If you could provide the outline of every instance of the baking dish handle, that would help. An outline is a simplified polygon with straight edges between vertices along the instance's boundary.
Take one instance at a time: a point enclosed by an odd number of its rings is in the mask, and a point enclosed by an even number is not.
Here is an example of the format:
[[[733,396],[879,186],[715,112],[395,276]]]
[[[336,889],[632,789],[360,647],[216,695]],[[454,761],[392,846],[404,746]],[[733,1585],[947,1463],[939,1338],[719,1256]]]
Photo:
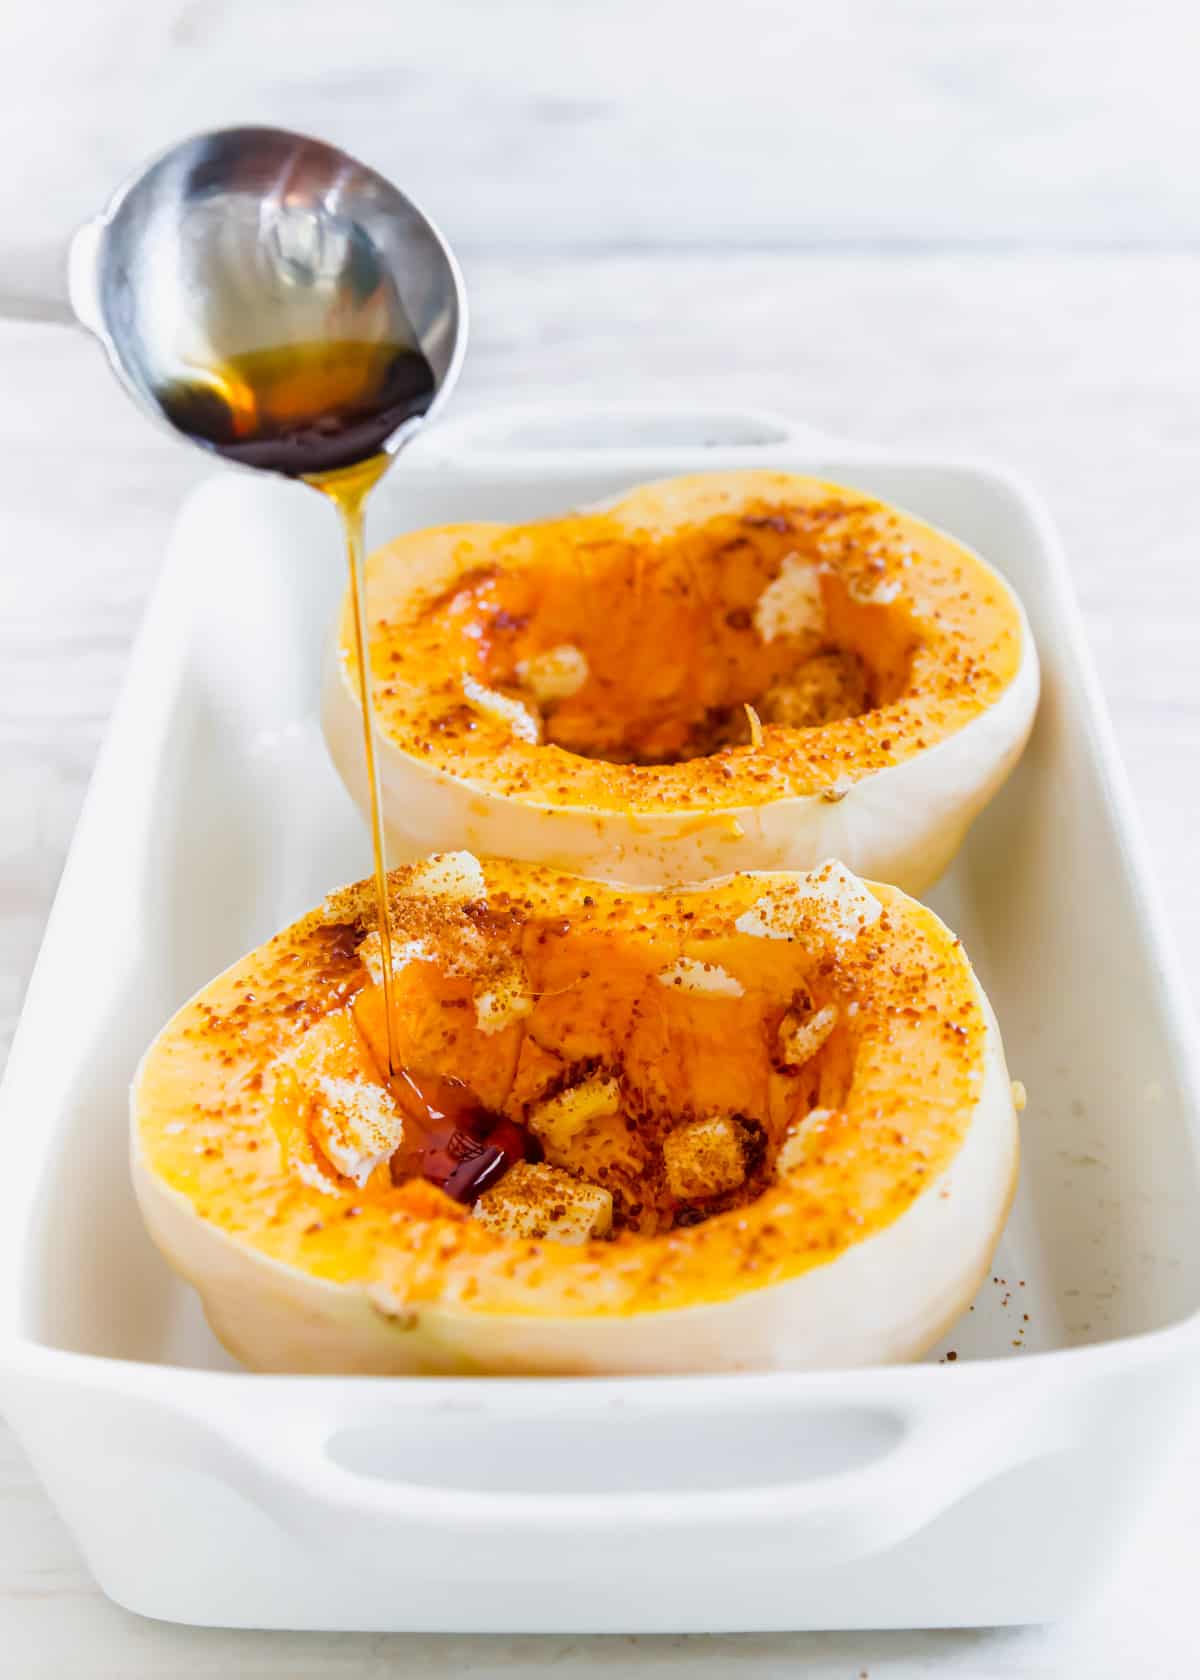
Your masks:
[[[393,1478],[384,1464],[365,1468],[361,1451],[347,1464],[340,1445],[357,1433],[386,1456],[388,1443],[407,1442],[408,1457],[420,1460],[423,1444],[412,1440],[405,1408],[381,1409],[369,1425],[331,1430],[312,1416],[308,1428],[271,1428],[265,1418],[248,1431],[245,1410],[220,1433],[237,1461],[224,1466],[229,1480],[255,1497],[283,1527],[314,1539],[353,1533],[377,1547],[381,1535],[414,1525],[429,1534],[551,1543],[582,1531],[604,1534],[612,1545],[642,1544],[650,1537],[706,1528],[725,1536],[773,1531],[818,1563],[844,1562],[886,1548],[915,1533],[974,1490],[1013,1467],[1070,1445],[1069,1410],[1042,1395],[1024,1405],[1010,1390],[999,1397],[994,1389],[985,1397],[959,1393],[946,1403],[903,1411],[888,1405],[794,1406],[788,1414],[796,1431],[821,1430],[832,1417],[857,1423],[862,1460],[843,1468],[778,1480],[747,1479],[737,1486],[605,1487],[602,1472],[586,1492],[524,1487],[518,1474],[502,1487],[485,1489],[439,1478],[438,1451],[427,1450],[420,1474]],[[659,1409],[659,1422],[688,1440],[685,1418],[703,1416],[703,1408],[669,1406]],[[568,1403],[564,1412],[595,1432],[594,1451],[603,1457],[603,1415]],[[493,1455],[503,1450],[505,1417],[486,1411]],[[739,1432],[749,1445],[756,1431],[754,1412],[739,1413]],[[562,1408],[541,1410],[549,1449]],[[630,1408],[635,1429],[643,1429],[646,1411]],[[696,1463],[697,1482],[712,1466]]]
[[[684,457],[695,466],[697,453],[710,450],[721,455],[723,464],[744,456],[748,465],[764,458],[784,458],[799,449],[829,450],[842,442],[819,429],[764,409],[646,402],[608,404],[555,402],[501,407],[431,426],[418,444],[422,459],[477,471],[508,468],[533,456],[557,459],[586,456],[591,460],[622,455]]]

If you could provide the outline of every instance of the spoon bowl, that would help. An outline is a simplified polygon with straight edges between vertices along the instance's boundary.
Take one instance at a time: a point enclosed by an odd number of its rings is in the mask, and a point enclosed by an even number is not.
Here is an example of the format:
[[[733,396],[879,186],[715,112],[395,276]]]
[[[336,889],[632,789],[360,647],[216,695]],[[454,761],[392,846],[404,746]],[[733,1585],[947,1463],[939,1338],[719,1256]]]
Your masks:
[[[253,126],[200,135],[174,146],[121,187],[103,213],[77,232],[69,256],[69,291],[74,314],[100,340],[125,388],[150,414],[187,439],[234,462],[295,476],[317,476],[396,451],[451,390],[465,351],[467,315],[461,272],[444,238],[415,205],[383,176],[331,145],[281,130]]]

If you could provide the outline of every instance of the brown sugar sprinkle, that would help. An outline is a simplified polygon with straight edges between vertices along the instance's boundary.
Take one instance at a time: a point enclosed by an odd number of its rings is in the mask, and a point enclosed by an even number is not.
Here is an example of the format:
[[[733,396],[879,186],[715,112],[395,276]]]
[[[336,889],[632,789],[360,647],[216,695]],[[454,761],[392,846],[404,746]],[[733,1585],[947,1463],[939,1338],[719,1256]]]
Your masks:
[[[721,499],[717,474],[690,493],[691,523],[671,524],[651,489],[610,510],[527,526],[416,533],[372,558],[371,591],[380,615],[372,628],[371,663],[384,678],[400,656],[425,679],[380,695],[381,727],[448,773],[504,795],[540,797],[620,811],[718,809],[829,788],[845,763],[859,776],[935,744],[997,698],[1016,673],[1021,655],[1020,613],[981,562],[932,529],[864,497],[782,474],[739,474],[737,490]],[[564,645],[582,654],[587,674],[578,690],[540,706],[541,744],[515,738],[503,718],[464,701],[463,675],[500,694],[521,698],[523,661]],[[760,634],[761,602],[790,566],[808,577],[812,608],[781,633]],[[796,711],[796,696],[818,670],[831,686],[824,709]],[[866,687],[854,698],[836,675],[848,662],[862,668]],[[771,728],[751,758],[746,704]],[[889,582],[903,578],[903,596],[888,593]],[[418,571],[432,582],[413,587]]]

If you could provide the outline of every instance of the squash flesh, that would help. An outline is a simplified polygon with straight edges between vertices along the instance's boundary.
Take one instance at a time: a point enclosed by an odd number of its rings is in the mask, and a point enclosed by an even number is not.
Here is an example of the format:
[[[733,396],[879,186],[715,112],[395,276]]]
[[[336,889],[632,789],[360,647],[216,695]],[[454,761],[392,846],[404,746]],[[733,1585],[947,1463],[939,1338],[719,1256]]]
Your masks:
[[[814,480],[766,471],[698,476],[647,487],[608,510],[524,527],[456,526],[402,537],[371,557],[370,587],[376,613],[370,653],[383,735],[432,769],[496,796],[561,803],[612,813],[724,809],[821,792],[907,762],[988,709],[1014,680],[1026,651],[1019,607],[990,568],[950,538],[866,496]],[[515,738],[502,716],[479,708],[464,694],[463,677],[503,696],[519,692],[522,665],[562,646],[582,652],[588,680],[546,713],[542,743]],[[770,722],[772,689],[832,654],[854,660],[866,674],[867,710],[849,681],[828,683],[827,716],[806,729]],[[818,605],[786,633],[766,641],[755,624],[755,608],[790,563],[809,576]],[[339,630],[340,681],[350,695],[355,679],[348,612]],[[741,707],[761,702],[767,715],[761,746],[750,746]]]
[[[764,1128],[768,1162],[794,1120],[817,1101],[833,1109],[819,1152],[780,1182],[763,1173],[752,1197],[688,1229],[630,1217],[615,1240],[572,1249],[498,1238],[424,1183],[392,1184],[383,1173],[329,1195],[287,1173],[269,1114],[278,1059],[331,1010],[350,1003],[367,1042],[382,1027],[375,988],[353,949],[370,924],[369,893],[353,888],[237,965],[181,1011],[149,1052],[135,1089],[135,1157],[140,1174],[185,1203],[191,1215],[268,1259],[325,1282],[383,1289],[390,1299],[486,1314],[581,1317],[636,1314],[731,1299],[826,1263],[899,1218],[956,1155],[970,1124],[984,1062],[987,1023],[966,958],[935,917],[890,888],[871,888],[882,915],[856,939],[837,939],[802,902],[792,940],[740,934],[734,924],[779,883],[750,875],[662,898],[564,877],[546,869],[486,863],[490,922],[511,931],[505,961],[520,955],[535,1002],[530,1014],[498,1034],[484,1033],[454,988],[467,979],[435,980],[436,964],[410,963],[398,1023],[422,1072],[495,1077],[489,1098],[515,1118],[563,1067],[609,1058],[659,1124],[732,1106]],[[843,1019],[814,1064],[792,1076],[771,1065],[769,1048],[785,1010],[800,991],[843,1004]],[[681,958],[720,968],[743,988],[736,998],[666,987],[659,977]],[[445,912],[404,896],[404,871],[395,872],[400,933],[429,935]],[[614,1171],[615,1139],[602,1133],[570,1164]],[[661,1136],[651,1128],[642,1151],[656,1159]]]

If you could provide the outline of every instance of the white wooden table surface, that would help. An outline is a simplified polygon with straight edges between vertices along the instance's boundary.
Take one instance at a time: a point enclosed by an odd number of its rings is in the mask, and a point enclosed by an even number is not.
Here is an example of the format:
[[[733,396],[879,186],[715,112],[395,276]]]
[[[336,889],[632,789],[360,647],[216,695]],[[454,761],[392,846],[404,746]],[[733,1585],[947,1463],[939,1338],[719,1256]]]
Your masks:
[[[833,9],[791,0],[611,0],[601,9],[537,0],[378,4],[378,0],[160,0],[61,0],[53,9],[0,0],[0,44],[8,72],[0,113],[0,218],[0,317],[39,308],[63,234],[146,152],[193,128],[247,118],[304,127],[356,148],[420,194],[464,249],[475,333],[458,408],[547,395],[603,399],[632,394],[778,408],[853,438],[995,456],[1028,473],[1049,500],[1064,532],[1103,681],[1193,988],[1200,982],[1200,886],[1193,833],[1200,820],[1200,197],[1195,182],[1200,110],[1194,91],[1200,12],[1178,0],[1099,0],[1014,0],[1004,8],[944,0],[853,0]],[[1200,1424],[1154,1497],[1109,1590],[1088,1613],[1053,1628],[1005,1632],[546,1641],[235,1634],[145,1624],[102,1600],[13,1440],[0,1429],[0,1674],[8,1676],[309,1676],[701,1673],[915,1680],[917,1676],[1179,1680],[1196,1672],[1194,1559],[1200,1552]],[[64,327],[0,320],[0,1057],[7,1043],[131,637],[180,498],[206,469],[127,406],[92,345]]]

